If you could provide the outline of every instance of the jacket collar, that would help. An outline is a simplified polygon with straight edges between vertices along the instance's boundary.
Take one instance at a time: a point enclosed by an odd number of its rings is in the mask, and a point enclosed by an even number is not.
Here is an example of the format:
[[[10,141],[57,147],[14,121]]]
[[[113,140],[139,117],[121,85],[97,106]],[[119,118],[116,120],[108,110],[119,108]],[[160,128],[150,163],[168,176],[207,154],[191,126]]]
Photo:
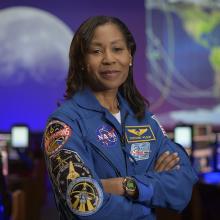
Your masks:
[[[95,111],[102,112],[106,112],[106,109],[100,105],[100,104],[92,92],[90,88],[89,89],[88,87],[83,90],[76,93],[73,97],[73,98],[78,105],[83,108]],[[121,114],[125,114],[123,113],[127,112],[132,115],[134,115],[133,111],[132,111],[127,102],[122,95],[118,92],[118,99],[120,107],[121,113]]]
[[[96,98],[93,94],[90,88],[86,88],[83,90],[78,92],[74,95],[72,99],[74,99],[74,100],[80,107],[91,110],[100,112],[104,112],[104,109],[100,104]]]

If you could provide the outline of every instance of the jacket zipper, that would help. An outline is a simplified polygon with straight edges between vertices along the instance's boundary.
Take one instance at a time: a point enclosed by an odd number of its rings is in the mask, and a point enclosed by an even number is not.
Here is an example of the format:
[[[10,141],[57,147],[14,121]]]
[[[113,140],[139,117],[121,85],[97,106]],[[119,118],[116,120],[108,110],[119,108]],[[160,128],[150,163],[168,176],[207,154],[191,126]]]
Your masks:
[[[89,144],[93,146],[93,148],[106,162],[112,167],[115,172],[117,177],[121,177],[122,176],[120,172],[117,168],[105,154],[96,147],[93,143],[89,142]]]

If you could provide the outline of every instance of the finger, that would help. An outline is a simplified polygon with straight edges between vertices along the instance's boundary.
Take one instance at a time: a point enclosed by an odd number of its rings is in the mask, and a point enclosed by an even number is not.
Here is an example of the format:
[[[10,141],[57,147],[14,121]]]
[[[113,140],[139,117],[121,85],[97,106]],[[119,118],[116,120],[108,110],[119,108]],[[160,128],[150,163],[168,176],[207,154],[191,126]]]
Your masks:
[[[169,153],[171,152],[167,151],[163,153],[162,153],[159,157],[156,162],[155,169],[158,169],[160,165],[164,160],[164,159],[171,154]]]
[[[177,152],[170,154],[168,157],[167,156],[163,162],[164,167],[169,166],[170,166],[170,162],[171,164],[175,163],[176,159],[177,161],[179,157],[178,158],[178,153]]]
[[[160,172],[165,170],[169,170],[173,163],[175,164],[177,162],[175,161],[178,157],[178,153],[174,152],[176,153],[170,154],[162,160],[160,164],[157,165],[156,170],[156,171]]]
[[[161,162],[162,164],[162,162],[169,154],[170,156],[170,152],[168,151],[167,151],[163,153],[159,156],[159,157],[156,162],[156,166],[158,166]]]
[[[164,169],[166,171],[171,170],[178,165],[178,164],[180,160],[180,158],[178,157],[174,159],[169,162]]]
[[[176,170],[175,169],[177,170],[180,169],[180,165],[179,164],[177,165],[172,169]]]
[[[166,158],[162,165],[160,169],[160,171],[166,171],[172,169],[176,164],[177,166],[177,164],[179,160],[178,153],[174,153],[170,155],[168,155],[170,156]]]

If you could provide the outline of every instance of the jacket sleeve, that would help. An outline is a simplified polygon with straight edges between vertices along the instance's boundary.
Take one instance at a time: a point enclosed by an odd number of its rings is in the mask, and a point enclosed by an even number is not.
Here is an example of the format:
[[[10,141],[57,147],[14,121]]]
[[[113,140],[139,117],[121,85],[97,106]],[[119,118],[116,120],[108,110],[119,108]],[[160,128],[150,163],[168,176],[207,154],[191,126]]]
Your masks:
[[[105,193],[99,178],[96,173],[93,163],[93,159],[90,154],[89,150],[83,141],[82,133],[78,124],[77,121],[64,120],[62,121],[56,118],[51,118],[44,133],[43,144],[44,152],[48,170],[54,190],[57,204],[62,217],[62,219],[87,219],[91,220],[116,219],[128,219],[142,219],[152,211],[147,206],[134,201],[129,200],[124,197]]]
[[[153,207],[164,207],[172,209],[178,211],[182,211],[187,205],[191,198],[192,191],[193,185],[198,179],[196,174],[192,166],[188,156],[184,149],[180,146],[171,141],[166,135],[164,130],[157,120],[154,120],[154,115],[151,121],[152,127],[156,128],[157,132],[156,133],[157,147],[159,148],[158,153],[158,157],[167,150],[173,153],[177,152],[180,159],[179,163],[180,167],[179,169],[174,169],[169,171],[157,172],[153,170],[153,167],[144,174],[133,176],[141,186],[141,191],[147,192],[149,191],[151,193],[144,193],[151,196],[145,198],[145,203]]]

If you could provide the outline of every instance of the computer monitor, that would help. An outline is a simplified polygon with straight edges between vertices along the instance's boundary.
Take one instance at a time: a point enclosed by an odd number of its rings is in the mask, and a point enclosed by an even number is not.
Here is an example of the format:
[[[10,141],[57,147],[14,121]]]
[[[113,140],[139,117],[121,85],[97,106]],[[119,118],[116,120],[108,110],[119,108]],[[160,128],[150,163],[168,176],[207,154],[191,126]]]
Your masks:
[[[13,127],[12,125],[11,132],[11,147],[14,148],[27,148],[29,145],[29,130],[28,126],[24,125],[14,125]]]
[[[188,125],[177,125],[174,129],[174,142],[175,142],[181,145],[185,148],[191,148],[193,144],[193,130],[192,126]]]

